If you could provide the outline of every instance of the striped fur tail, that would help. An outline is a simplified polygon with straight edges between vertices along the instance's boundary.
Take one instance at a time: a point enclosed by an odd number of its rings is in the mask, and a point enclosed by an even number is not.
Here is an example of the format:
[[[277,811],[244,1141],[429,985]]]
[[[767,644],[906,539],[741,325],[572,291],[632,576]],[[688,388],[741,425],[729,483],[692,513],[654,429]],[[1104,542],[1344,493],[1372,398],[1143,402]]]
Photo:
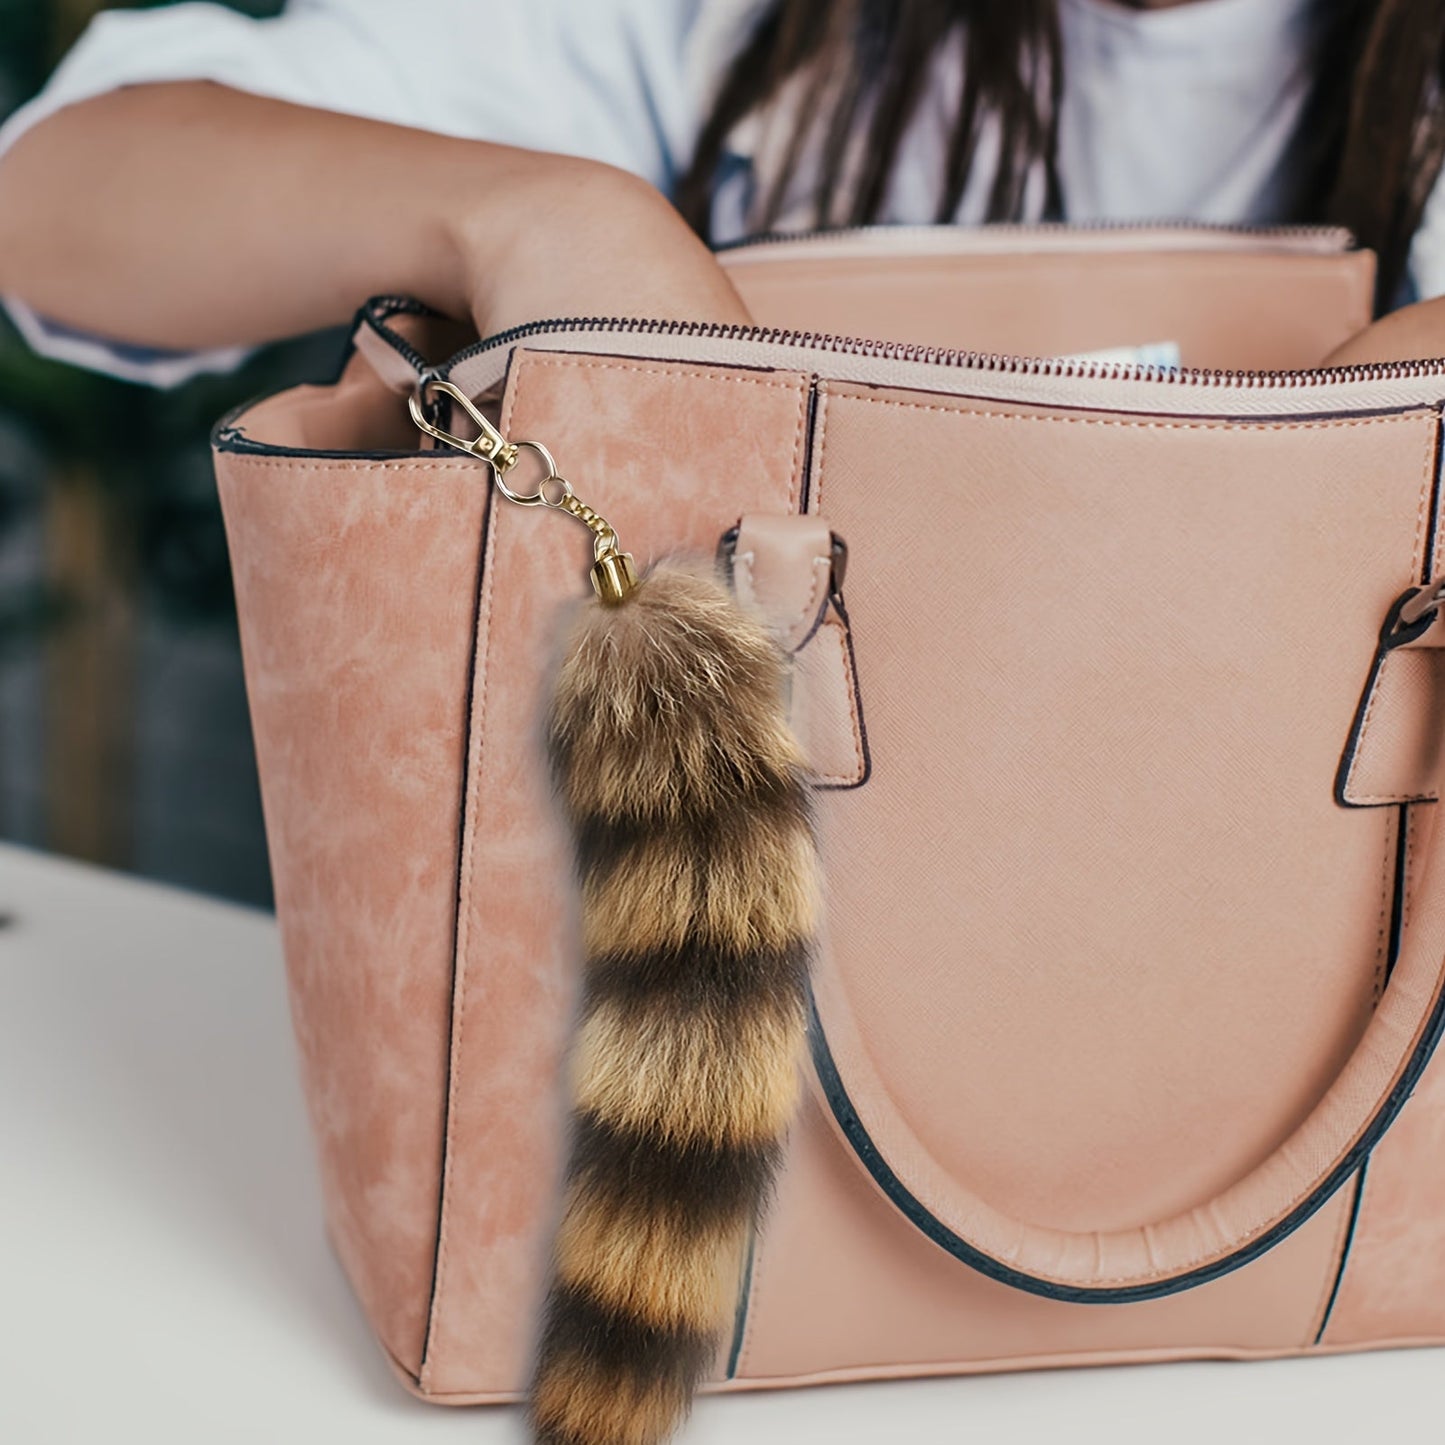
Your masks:
[[[665,566],[652,571],[621,607],[590,606],[580,619],[561,669],[550,726],[553,772],[574,832],[583,893],[584,993],[573,1063],[573,1145],[530,1406],[536,1439],[546,1445],[648,1445],[666,1439],[682,1420],[734,1317],[748,1236],[765,1201],[793,1110],[804,1031],[807,966],[817,919],[817,867],[801,761],[785,715],[783,659],[771,637],[713,576]]]

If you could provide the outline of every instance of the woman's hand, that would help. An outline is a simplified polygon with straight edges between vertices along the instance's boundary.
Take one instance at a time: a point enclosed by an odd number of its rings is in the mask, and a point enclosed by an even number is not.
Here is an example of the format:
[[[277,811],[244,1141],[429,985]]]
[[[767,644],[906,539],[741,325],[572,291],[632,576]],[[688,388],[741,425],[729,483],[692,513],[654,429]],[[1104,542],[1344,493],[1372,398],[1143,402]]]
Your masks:
[[[522,159],[514,177],[478,200],[462,206],[451,227],[461,268],[463,295],[448,310],[464,305],[483,336],[527,321],[576,316],[616,316],[747,324],[750,317],[725,273],[668,201],[646,182],[629,173],[588,161],[516,152]]]

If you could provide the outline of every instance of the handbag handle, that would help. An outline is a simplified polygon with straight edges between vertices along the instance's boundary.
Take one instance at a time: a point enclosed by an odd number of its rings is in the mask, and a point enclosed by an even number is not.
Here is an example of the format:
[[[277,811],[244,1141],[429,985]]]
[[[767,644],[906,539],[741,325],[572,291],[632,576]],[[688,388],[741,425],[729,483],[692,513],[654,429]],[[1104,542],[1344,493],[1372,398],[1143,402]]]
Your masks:
[[[1170,1219],[1123,1230],[1080,1233],[1043,1227],[1008,1217],[944,1172],[899,1119],[882,1120],[863,1100],[884,1097],[842,1007],[831,1007],[827,979],[818,980],[811,1047],[822,1092],[849,1146],[891,1201],[935,1243],[988,1276],[1030,1293],[1081,1303],[1122,1303],[1172,1294],[1211,1281],[1259,1257],[1306,1222],[1351,1178],[1397,1118],[1445,1033],[1445,828],[1436,825],[1429,843],[1393,970],[1360,1042],[1312,1112],[1276,1152],[1216,1197]],[[1445,579],[1398,598],[1382,631],[1381,654],[1403,647],[1445,647]],[[870,1085],[850,1097],[842,1074]],[[1444,745],[1436,769],[1445,772]]]

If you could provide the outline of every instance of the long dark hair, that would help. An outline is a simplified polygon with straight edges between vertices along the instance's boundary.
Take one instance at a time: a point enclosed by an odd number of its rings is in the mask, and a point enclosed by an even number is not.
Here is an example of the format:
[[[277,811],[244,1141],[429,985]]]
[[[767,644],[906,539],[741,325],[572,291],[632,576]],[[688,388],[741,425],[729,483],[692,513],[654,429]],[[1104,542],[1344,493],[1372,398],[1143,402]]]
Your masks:
[[[1056,0],[774,0],[727,74],[677,198],[684,215],[706,236],[712,185],[727,136],[741,119],[767,106],[786,85],[798,85],[796,114],[808,118],[796,127],[752,223],[763,230],[775,223],[804,151],[815,146],[819,159],[812,211],[817,225],[864,224],[877,219],[904,135],[931,85],[934,63],[947,45],[964,40],[967,61],[937,194],[936,220],[952,220],[971,175],[981,125],[997,122],[1001,139],[989,190],[988,220],[1021,220],[1026,203],[1040,209],[1030,178],[1043,177],[1043,214],[1057,214],[1062,204],[1056,165],[1058,102],[1065,80]],[[1445,0],[1316,0],[1311,89],[1295,142],[1291,168],[1294,188],[1284,220],[1345,224],[1380,256],[1380,298],[1387,302],[1396,295],[1407,266],[1410,243],[1445,155]]]

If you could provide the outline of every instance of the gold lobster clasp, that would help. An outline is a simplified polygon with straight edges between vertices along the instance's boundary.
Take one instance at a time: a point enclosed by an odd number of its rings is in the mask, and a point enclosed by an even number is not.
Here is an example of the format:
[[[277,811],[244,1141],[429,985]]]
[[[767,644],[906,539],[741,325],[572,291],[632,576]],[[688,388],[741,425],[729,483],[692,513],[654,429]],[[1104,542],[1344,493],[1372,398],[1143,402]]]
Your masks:
[[[576,497],[570,482],[559,473],[553,455],[542,443],[530,441],[509,442],[461,389],[447,381],[434,377],[421,380],[409,399],[410,414],[420,430],[445,445],[485,462],[496,485],[507,501],[524,506],[544,506],[567,513],[586,525],[594,537],[594,562],[590,578],[600,601],[613,606],[625,600],[639,582],[632,555],[621,550],[616,533],[601,515]],[[427,405],[433,392],[439,392],[458,405],[476,427],[479,435],[470,440],[439,427],[429,418]],[[508,484],[507,475],[516,466],[523,452],[532,452],[544,471],[531,491],[518,491]]]

